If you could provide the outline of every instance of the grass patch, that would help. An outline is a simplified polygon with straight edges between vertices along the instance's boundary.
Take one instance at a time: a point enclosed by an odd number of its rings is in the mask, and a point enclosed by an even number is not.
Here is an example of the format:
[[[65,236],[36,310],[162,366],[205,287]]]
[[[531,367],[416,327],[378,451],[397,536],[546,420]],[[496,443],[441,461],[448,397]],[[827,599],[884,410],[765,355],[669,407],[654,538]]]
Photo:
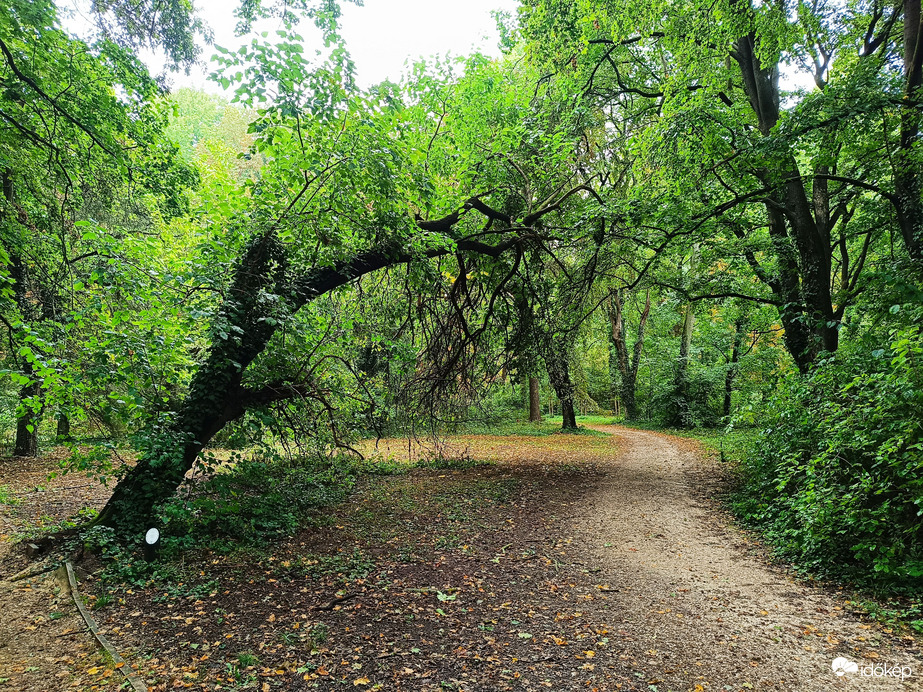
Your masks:
[[[7,485],[0,485],[0,505],[6,505],[13,506],[18,504],[22,501]]]
[[[491,425],[473,425],[467,426],[462,434],[475,435],[543,437],[558,434],[573,434],[604,437],[608,434],[584,427],[586,425],[608,425],[616,423],[613,417],[599,416],[582,416],[577,418],[578,426],[576,430],[562,431],[562,416],[545,417],[540,422],[516,421],[506,421]]]
[[[503,436],[546,436],[560,432],[560,421],[556,426],[552,421],[546,420],[534,422],[511,420],[507,420],[487,425],[478,423],[465,426],[461,434]]]

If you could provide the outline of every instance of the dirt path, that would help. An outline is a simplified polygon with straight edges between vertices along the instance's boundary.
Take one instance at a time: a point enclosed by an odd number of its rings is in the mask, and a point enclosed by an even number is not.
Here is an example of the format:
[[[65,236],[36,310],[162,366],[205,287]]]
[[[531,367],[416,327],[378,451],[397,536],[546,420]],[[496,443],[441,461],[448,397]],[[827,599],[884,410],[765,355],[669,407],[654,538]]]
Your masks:
[[[623,451],[579,511],[569,520],[573,531],[583,539],[617,593],[618,626],[630,632],[648,655],[648,663],[662,669],[663,685],[657,689],[760,689],[766,686],[802,692],[837,689],[874,690],[923,689],[923,666],[910,641],[880,639],[882,632],[844,611],[842,600],[826,589],[806,587],[749,552],[746,536],[729,528],[710,495],[722,471],[696,451],[694,445],[670,436],[603,425],[597,429],[613,434]],[[904,679],[863,676],[860,668],[876,665],[912,669],[914,676]],[[838,677],[832,673],[831,662],[840,655],[858,663],[861,671]]]

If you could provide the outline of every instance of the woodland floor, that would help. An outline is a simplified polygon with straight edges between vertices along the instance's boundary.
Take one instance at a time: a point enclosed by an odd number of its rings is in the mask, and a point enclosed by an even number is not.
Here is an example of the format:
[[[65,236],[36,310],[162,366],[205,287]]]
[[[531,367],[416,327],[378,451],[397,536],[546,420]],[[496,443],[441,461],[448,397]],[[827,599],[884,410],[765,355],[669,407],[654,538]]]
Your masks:
[[[923,690],[923,660],[914,637],[887,629],[852,612],[844,592],[802,582],[767,561],[764,549],[723,514],[718,500],[726,470],[689,440],[615,427],[603,427],[610,436],[453,437],[452,444],[494,464],[463,470],[414,469],[403,475],[369,477],[357,487],[350,501],[329,510],[328,520],[254,553],[190,557],[186,583],[119,591],[109,606],[93,611],[105,633],[154,690],[457,690],[643,690],[647,692],[741,690]],[[51,575],[30,581],[0,584],[0,691],[115,690],[124,680],[102,656]],[[0,576],[6,578],[29,564],[13,537],[27,522],[60,520],[83,505],[100,506],[106,489],[70,478],[44,480],[53,461],[4,461],[0,481],[23,499],[18,505],[0,505]],[[904,680],[832,674],[831,661],[840,655],[866,665],[909,666],[915,675]],[[89,573],[80,584],[84,594],[101,593]]]

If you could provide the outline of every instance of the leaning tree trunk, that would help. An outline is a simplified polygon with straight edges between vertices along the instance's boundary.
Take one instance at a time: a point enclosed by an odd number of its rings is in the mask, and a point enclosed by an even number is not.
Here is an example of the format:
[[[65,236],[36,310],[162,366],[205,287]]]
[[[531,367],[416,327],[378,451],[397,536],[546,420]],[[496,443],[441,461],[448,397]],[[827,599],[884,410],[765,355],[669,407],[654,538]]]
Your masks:
[[[231,289],[216,321],[221,327],[214,330],[209,355],[194,375],[189,391],[173,422],[152,435],[147,452],[117,485],[110,499],[96,519],[96,523],[115,527],[119,531],[140,530],[153,515],[155,507],[171,496],[193,466],[204,445],[229,422],[244,414],[246,390],[241,386],[242,372],[266,346],[275,331],[270,307],[276,302],[267,299],[267,294],[282,295],[285,291],[283,250],[273,233],[266,233],[252,242],[235,272]]]
[[[529,418],[530,422],[538,422],[542,420],[540,392],[540,384],[538,378],[534,377],[529,377]]]
[[[291,315],[309,302],[370,272],[410,261],[417,257],[436,257],[450,253],[449,247],[439,247],[418,255],[407,252],[402,245],[387,243],[330,266],[321,266],[295,277],[287,277],[284,247],[272,229],[253,239],[238,264],[227,297],[215,319],[208,355],[193,376],[186,398],[171,419],[154,421],[146,451],[138,462],[122,479],[94,523],[113,527],[119,532],[140,530],[152,519],[156,507],[172,495],[195,463],[202,448],[227,424],[243,415],[246,409],[300,396],[306,387],[305,383],[275,382],[257,390],[242,385],[243,374],[256,357],[265,349],[277,329],[279,304],[286,300]],[[463,251],[496,257],[519,244],[516,238],[493,245],[466,239],[456,241],[450,251]],[[451,225],[459,217],[456,213],[439,222]]]

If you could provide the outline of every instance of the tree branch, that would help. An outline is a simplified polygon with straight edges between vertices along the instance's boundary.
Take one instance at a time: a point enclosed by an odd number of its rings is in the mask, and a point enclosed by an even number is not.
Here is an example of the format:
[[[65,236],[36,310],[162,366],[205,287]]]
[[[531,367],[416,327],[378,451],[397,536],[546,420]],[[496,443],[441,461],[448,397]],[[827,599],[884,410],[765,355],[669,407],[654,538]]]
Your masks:
[[[90,137],[93,142],[111,156],[121,161],[123,157],[117,154],[107,147],[92,130],[82,123],[57,103],[57,99],[51,97],[32,79],[22,72],[16,63],[14,57],[5,42],[0,38],[0,48],[10,68],[17,77],[31,88],[57,112]]]

